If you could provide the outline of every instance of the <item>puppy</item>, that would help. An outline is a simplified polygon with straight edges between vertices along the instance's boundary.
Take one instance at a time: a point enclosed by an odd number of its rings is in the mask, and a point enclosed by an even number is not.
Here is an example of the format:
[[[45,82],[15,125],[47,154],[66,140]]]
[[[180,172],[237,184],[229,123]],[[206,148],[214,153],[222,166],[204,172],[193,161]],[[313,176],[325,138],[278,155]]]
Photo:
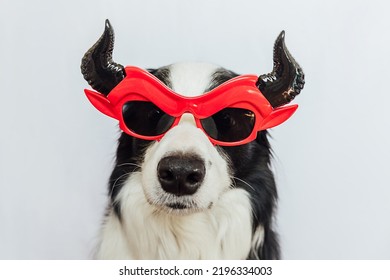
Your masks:
[[[267,129],[281,124],[295,112],[297,105],[286,105],[302,90],[304,83],[304,75],[301,68],[289,53],[284,42],[284,31],[278,36],[274,48],[274,67],[271,73],[258,76],[250,75],[241,75],[214,65],[203,63],[180,63],[154,69],[145,70],[132,66],[124,67],[112,60],[114,35],[112,27],[107,19],[103,35],[87,52],[82,60],[81,69],[85,79],[95,91],[85,90],[87,97],[99,111],[118,120],[122,131],[117,148],[115,166],[109,180],[109,190],[110,202],[102,229],[96,257],[100,259],[276,259],[280,257],[277,236],[273,229],[273,218],[277,195],[274,177],[270,168],[271,150],[267,135]]]

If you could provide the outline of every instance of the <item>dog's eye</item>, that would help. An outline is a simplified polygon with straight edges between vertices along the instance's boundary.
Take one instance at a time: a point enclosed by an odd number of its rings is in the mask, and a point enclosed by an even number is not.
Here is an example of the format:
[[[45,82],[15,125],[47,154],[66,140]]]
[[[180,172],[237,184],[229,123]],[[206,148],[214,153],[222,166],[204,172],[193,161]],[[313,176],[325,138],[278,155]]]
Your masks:
[[[203,128],[208,135],[214,139],[221,141],[228,142],[233,142],[243,140],[249,136],[253,130],[255,122],[255,114],[251,111],[246,109],[236,108],[225,108],[208,118],[202,119],[201,122]]]
[[[159,108],[154,104],[150,102],[142,101],[129,101],[124,104],[122,110],[123,118],[124,122],[128,129],[140,135],[147,136],[156,136],[165,133],[172,125],[175,119],[175,118],[167,114]]]

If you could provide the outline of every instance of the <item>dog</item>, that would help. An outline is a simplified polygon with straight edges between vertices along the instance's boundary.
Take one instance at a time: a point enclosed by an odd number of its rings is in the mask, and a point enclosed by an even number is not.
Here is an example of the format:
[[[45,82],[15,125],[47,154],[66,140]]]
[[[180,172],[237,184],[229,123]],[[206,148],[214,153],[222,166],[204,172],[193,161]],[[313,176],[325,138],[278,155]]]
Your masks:
[[[267,129],[286,121],[296,109],[297,105],[287,105],[304,87],[304,75],[302,69],[287,50],[284,40],[284,30],[274,44],[274,67],[271,73],[258,76],[239,75],[232,71],[207,63],[178,63],[159,68],[144,70],[134,67],[125,67],[113,61],[114,32],[110,22],[106,20],[104,33],[96,43],[87,51],[82,60],[81,71],[85,79],[95,91],[86,90],[87,97],[95,107],[105,114],[119,120],[122,133],[118,141],[115,165],[109,180],[109,196],[110,200],[95,257],[99,259],[280,259],[278,236],[273,227],[273,220],[277,199],[277,191],[273,173],[270,168],[272,154]]]

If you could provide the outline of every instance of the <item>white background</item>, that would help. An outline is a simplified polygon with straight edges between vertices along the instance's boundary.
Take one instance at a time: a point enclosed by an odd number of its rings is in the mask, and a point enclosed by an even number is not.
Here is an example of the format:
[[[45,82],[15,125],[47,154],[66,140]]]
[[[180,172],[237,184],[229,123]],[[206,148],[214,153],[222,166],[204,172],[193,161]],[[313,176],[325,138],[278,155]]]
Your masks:
[[[56,1],[0,0],[0,259],[90,259],[105,208],[107,183],[113,165],[116,142],[119,133],[116,122],[95,111],[82,92],[87,85],[79,70],[81,57],[103,32],[105,18],[109,18],[116,32],[114,60],[124,65],[136,65],[142,67],[157,67],[179,61],[205,61],[215,63],[240,73],[266,73],[272,69],[272,49],[274,41],[281,30],[285,30],[287,46],[306,72],[306,87],[295,101],[301,107],[286,124],[272,130],[275,159],[274,164],[280,195],[277,224],[284,259],[390,259],[390,147],[390,112],[388,108],[390,99],[390,52],[390,5],[385,1],[343,1],[339,0],[317,1],[304,0],[286,1],[225,0],[117,1]]]

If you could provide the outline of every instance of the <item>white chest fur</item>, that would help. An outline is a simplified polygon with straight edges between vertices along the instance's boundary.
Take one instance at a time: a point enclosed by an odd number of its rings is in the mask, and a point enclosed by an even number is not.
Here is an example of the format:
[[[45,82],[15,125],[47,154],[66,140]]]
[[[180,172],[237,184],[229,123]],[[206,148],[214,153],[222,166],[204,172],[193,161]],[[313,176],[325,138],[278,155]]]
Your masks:
[[[96,257],[100,259],[245,259],[250,249],[252,236],[251,213],[250,201],[246,192],[241,189],[232,189],[222,194],[218,201],[209,209],[205,211],[182,216],[170,214],[160,211],[146,201],[140,181],[140,173],[134,173],[123,188],[118,198],[121,202],[122,208],[122,218],[120,222],[114,213],[109,213],[102,232],[100,245]]]

